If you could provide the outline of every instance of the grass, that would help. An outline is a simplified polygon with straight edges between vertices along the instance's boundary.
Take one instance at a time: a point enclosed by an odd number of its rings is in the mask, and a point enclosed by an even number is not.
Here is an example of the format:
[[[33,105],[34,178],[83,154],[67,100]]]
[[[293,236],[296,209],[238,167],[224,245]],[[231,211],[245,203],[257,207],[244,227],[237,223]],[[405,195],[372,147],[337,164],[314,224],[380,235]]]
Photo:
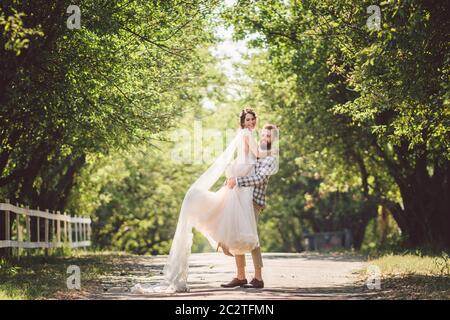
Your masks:
[[[389,254],[368,262],[378,265],[384,274],[392,274],[390,275],[401,274],[433,275],[442,276],[450,276],[450,261],[447,255],[437,256],[420,256],[411,254],[399,255]]]
[[[391,253],[368,259],[368,264],[377,266],[380,270],[381,274],[381,291],[374,297],[380,299],[450,299],[450,260],[448,254],[442,253],[439,255],[423,255],[419,252],[414,253],[396,254]]]
[[[114,252],[83,252],[74,252],[72,256],[68,257],[60,256],[51,256],[47,257],[37,256],[24,257],[19,260],[8,261],[4,260],[0,260],[0,299],[68,299],[79,298],[102,287],[101,279],[108,279],[118,275],[123,275],[123,270],[127,270],[130,265],[128,260],[132,260],[132,255],[125,254]],[[71,274],[67,272],[67,268],[71,265],[75,265],[80,267],[81,277],[81,286],[80,290],[69,290],[67,287],[67,279]],[[126,277],[120,276],[121,281],[127,281]]]

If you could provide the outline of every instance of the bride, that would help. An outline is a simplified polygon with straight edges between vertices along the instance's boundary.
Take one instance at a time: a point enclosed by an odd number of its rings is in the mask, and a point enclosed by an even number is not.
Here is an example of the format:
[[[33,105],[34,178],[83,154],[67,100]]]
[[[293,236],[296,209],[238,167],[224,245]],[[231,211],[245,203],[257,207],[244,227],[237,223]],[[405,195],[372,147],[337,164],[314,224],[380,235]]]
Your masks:
[[[253,175],[258,154],[258,149],[254,133],[256,125],[256,113],[251,109],[243,109],[240,115],[240,129],[238,129],[235,137],[225,150],[205,172],[195,181],[186,194],[181,207],[179,218],[169,255],[163,271],[165,280],[155,285],[143,284],[136,284],[130,291],[137,293],[156,292],[180,292],[189,291],[187,284],[188,271],[189,267],[188,261],[191,250],[193,236],[192,228],[198,230],[205,236],[216,251],[221,248],[226,255],[243,254],[250,251],[259,245],[256,222],[253,207],[253,187],[235,188],[231,189],[224,185],[216,192],[210,190],[224,173],[227,178],[231,177]]]

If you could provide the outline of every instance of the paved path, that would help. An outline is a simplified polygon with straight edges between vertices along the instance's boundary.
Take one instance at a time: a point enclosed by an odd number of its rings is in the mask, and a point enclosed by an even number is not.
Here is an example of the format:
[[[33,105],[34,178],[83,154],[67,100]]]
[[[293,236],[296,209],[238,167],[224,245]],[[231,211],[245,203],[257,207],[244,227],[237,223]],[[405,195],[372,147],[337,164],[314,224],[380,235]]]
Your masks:
[[[247,289],[241,288],[227,289],[219,287],[221,283],[227,282],[233,278],[235,265],[234,258],[226,256],[220,253],[191,254],[189,280],[190,292],[185,293],[167,294],[154,293],[150,294],[131,294],[128,289],[137,282],[146,282],[155,283],[162,278],[160,274],[167,256],[154,256],[130,257],[124,263],[126,270],[115,277],[107,277],[100,279],[100,287],[86,294],[83,298],[92,299],[217,299],[223,300],[232,299],[366,299],[370,293],[358,280],[357,271],[366,267],[362,257],[342,255],[303,253],[298,254],[280,253],[267,253],[263,254],[264,267],[263,276],[265,283],[265,289]],[[247,254],[247,278],[251,279],[253,269],[251,257]],[[149,273],[157,276],[149,277]]]

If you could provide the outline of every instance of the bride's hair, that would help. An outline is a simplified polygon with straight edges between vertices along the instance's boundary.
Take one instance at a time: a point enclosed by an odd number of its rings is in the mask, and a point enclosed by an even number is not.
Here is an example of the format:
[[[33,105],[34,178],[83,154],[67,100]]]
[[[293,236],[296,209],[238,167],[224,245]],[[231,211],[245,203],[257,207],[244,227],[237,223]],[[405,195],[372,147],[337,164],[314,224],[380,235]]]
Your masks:
[[[244,128],[245,118],[247,114],[252,114],[255,118],[256,120],[257,116],[256,113],[253,109],[249,108],[246,108],[241,111],[239,116],[240,120],[240,125],[242,129]]]

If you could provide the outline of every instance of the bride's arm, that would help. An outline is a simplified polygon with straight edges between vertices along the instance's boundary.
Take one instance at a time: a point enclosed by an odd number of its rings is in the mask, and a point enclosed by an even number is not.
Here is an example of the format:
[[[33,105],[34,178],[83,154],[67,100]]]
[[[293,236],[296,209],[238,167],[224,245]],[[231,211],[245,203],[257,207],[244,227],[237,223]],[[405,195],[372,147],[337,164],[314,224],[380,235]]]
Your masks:
[[[258,157],[258,147],[256,141],[252,135],[251,136],[251,132],[250,131],[248,135],[247,133],[244,137],[244,143],[245,147],[244,151],[247,156],[250,150],[254,156],[257,157]]]

